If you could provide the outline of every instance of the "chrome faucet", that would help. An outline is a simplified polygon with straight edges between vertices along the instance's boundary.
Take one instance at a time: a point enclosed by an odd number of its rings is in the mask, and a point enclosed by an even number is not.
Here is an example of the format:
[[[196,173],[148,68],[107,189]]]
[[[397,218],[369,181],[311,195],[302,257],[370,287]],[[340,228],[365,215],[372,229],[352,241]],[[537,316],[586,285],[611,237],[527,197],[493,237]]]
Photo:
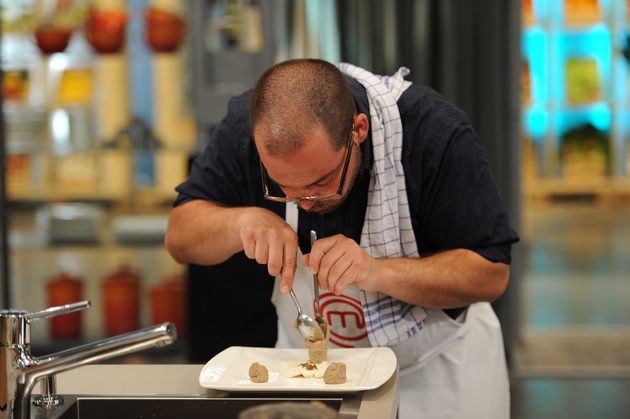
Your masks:
[[[174,326],[169,322],[58,352],[44,357],[33,357],[30,352],[30,322],[88,308],[90,301],[82,301],[31,313],[18,310],[0,310],[0,366],[5,375],[0,385],[0,419],[23,419],[30,418],[31,393],[36,383],[41,380],[43,394],[36,399],[37,404],[45,408],[63,404],[63,397],[56,394],[54,375],[77,367],[102,361],[157,346],[157,347],[169,345],[176,340],[176,331]]]

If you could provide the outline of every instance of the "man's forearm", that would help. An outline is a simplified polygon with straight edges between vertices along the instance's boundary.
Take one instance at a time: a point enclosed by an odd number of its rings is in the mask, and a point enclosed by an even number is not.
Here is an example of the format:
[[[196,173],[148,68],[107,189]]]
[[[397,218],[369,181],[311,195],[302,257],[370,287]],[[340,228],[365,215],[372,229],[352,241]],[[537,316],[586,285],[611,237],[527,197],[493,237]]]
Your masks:
[[[165,247],[174,259],[180,264],[193,263],[203,265],[213,265],[223,262],[236,253],[243,249],[235,221],[243,209],[224,207],[204,200],[193,200],[174,208],[170,216],[165,238]]]
[[[457,249],[418,259],[398,259],[380,260],[384,277],[380,287],[380,291],[402,300],[427,307],[440,308],[448,308],[459,307],[482,301],[493,301],[502,295],[507,285],[509,278],[509,265],[502,263],[492,263],[473,251],[462,249]]]

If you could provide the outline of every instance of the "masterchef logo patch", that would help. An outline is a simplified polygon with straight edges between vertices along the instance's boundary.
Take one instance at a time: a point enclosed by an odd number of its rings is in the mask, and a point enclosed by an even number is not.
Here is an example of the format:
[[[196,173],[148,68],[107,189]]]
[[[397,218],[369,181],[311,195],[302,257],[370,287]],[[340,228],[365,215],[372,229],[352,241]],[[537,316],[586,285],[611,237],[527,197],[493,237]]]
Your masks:
[[[326,320],[330,327],[330,343],[336,346],[345,348],[362,347],[369,346],[367,339],[367,334],[364,316],[360,301],[348,296],[326,292],[320,295],[320,313]]]

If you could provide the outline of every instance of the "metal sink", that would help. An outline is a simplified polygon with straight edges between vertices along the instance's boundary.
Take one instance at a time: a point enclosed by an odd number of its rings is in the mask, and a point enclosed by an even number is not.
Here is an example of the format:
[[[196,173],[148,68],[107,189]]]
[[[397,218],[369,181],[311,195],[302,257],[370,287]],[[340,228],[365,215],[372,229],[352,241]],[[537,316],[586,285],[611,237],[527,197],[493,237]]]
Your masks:
[[[268,403],[295,402],[308,404],[313,402],[322,403],[338,412],[340,418],[357,418],[362,397],[362,393],[329,396],[315,395],[302,395],[295,397],[280,395],[268,395],[262,398],[259,394],[250,396],[226,397],[181,396],[165,397],[152,396],[144,397],[64,396],[65,400],[64,404],[48,410],[33,406],[31,412],[31,417],[39,419],[110,419],[114,417],[118,419],[160,418],[183,419],[193,419],[197,418],[212,419],[237,419],[240,412],[250,407]]]

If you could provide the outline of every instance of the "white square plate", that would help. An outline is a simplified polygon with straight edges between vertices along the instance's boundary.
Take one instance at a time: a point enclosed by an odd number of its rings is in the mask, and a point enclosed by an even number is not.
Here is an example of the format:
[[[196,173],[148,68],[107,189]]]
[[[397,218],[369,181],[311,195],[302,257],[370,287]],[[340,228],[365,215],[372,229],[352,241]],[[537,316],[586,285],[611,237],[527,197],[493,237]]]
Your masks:
[[[354,392],[373,389],[381,386],[391,377],[397,366],[396,356],[390,348],[372,348],[328,349],[327,363],[342,362],[346,364],[347,382],[342,384],[325,384],[323,379],[298,377],[294,378],[282,377],[279,372],[281,365],[286,362],[302,363],[308,361],[308,349],[297,349],[242,347],[228,347],[209,361],[203,368],[199,377],[199,382],[202,387],[233,392],[306,392],[313,393],[324,392],[339,393]],[[249,377],[249,367],[254,361],[264,365],[269,370],[269,381],[265,383],[253,383]]]

